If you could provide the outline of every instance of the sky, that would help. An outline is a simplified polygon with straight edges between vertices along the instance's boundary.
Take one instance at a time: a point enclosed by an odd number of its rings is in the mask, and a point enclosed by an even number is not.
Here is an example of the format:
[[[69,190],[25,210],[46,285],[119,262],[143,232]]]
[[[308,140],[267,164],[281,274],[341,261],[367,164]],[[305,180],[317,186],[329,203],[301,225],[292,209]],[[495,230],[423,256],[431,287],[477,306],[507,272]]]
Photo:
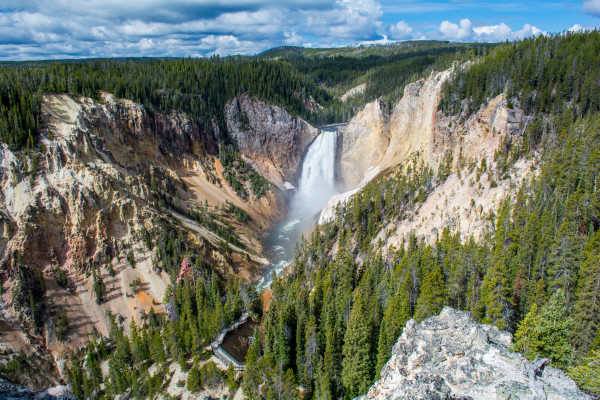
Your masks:
[[[457,41],[493,42],[518,39],[534,35],[595,28],[600,24],[600,0],[494,0],[183,0],[0,0],[0,60],[18,60],[111,57],[155,57],[159,56],[200,57],[216,55],[253,54],[278,46],[326,47],[431,39]]]

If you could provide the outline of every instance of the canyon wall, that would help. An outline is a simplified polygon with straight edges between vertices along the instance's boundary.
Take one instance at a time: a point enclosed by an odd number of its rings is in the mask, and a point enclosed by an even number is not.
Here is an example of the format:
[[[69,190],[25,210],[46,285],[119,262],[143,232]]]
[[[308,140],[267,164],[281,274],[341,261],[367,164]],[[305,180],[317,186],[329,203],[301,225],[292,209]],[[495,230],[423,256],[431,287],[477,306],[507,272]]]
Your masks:
[[[505,135],[519,136],[527,122],[527,118],[519,108],[509,109],[503,95],[497,97],[465,120],[456,116],[447,116],[437,109],[443,84],[450,78],[452,70],[447,70],[405,86],[403,97],[394,106],[390,115],[385,115],[378,101],[370,103],[339,131],[341,137],[338,150],[338,179],[344,188],[351,188],[363,179],[369,168],[378,167],[384,170],[406,161],[412,155],[418,153],[421,159],[436,169],[447,155],[452,154],[454,167],[462,159],[492,155]]]
[[[241,199],[227,182],[219,158],[219,131],[214,121],[208,121],[205,129],[182,113],[163,114],[149,111],[139,104],[101,92],[101,101],[63,94],[46,94],[43,99],[42,114],[47,129],[40,137],[40,151],[15,152],[5,145],[0,145],[0,257],[3,286],[0,319],[0,348],[16,352],[22,349],[53,367],[52,354],[59,364],[67,351],[85,344],[90,334],[109,335],[108,312],[114,314],[126,332],[132,319],[139,321],[144,313],[164,311],[162,303],[170,278],[158,265],[155,254],[163,227],[174,230],[209,264],[225,276],[236,276],[251,281],[269,264],[261,255],[260,236],[284,215],[287,206],[284,194],[274,186],[257,199],[253,194]],[[291,179],[301,160],[302,152],[317,131],[303,121],[292,118],[282,110],[269,108],[275,114],[275,130],[268,130],[269,122],[254,119],[258,114],[249,113],[254,132],[274,144],[259,147],[274,152],[278,145],[284,146],[282,156],[264,164],[253,146],[243,147],[243,156],[269,178],[271,170],[260,170],[268,163],[282,173],[273,177],[276,184]],[[225,219],[240,240],[240,245],[229,244],[226,255],[222,249],[223,237],[194,220],[194,213],[203,211]],[[56,314],[65,309],[69,322],[67,340],[58,341],[56,335]],[[97,302],[90,272],[96,268],[107,290],[103,301]],[[242,223],[228,213],[226,204],[232,204],[247,212],[251,220]],[[56,384],[58,377],[49,370],[49,377],[35,386]],[[57,278],[63,272],[68,284],[59,286]],[[131,285],[139,280],[141,290],[134,290]],[[127,261],[129,252],[133,255],[134,265]],[[33,293],[34,299],[30,303],[27,293]],[[244,107],[254,107],[240,100]],[[281,133],[282,138],[270,138]]]
[[[466,118],[462,116],[449,116],[438,110],[442,87],[452,74],[452,68],[405,86],[403,97],[395,104],[390,114],[384,113],[378,101],[371,102],[346,125],[339,130],[337,180],[342,193],[333,197],[321,214],[320,223],[332,218],[337,203],[344,202],[372,179],[393,170],[400,164],[405,164],[414,157],[437,171],[442,167],[448,169],[448,176],[410,217],[400,221],[393,221],[377,237],[398,248],[412,231],[427,242],[436,242],[437,232],[448,226],[453,233],[478,236],[491,226],[485,217],[495,210],[500,201],[508,195],[512,194],[522,181],[528,179],[535,174],[536,159],[520,160],[512,165],[507,173],[497,174],[496,153],[504,142],[518,142],[531,118],[527,116],[517,107],[509,108],[503,94],[496,97]],[[478,170],[481,164],[484,159],[486,167]]]
[[[227,129],[238,150],[246,157],[249,163],[264,177],[281,189],[289,189],[290,185],[297,186],[303,156],[306,149],[314,138],[320,134],[318,130],[300,118],[293,117],[280,107],[266,103],[260,100],[243,95],[227,103],[226,112]]]

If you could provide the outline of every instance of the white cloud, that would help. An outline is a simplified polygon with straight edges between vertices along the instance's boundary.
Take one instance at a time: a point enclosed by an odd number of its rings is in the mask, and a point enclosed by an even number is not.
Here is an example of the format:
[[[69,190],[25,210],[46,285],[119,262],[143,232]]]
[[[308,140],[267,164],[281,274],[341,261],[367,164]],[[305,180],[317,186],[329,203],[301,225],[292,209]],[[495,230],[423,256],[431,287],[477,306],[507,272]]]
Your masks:
[[[459,41],[464,41],[471,40],[473,33],[472,22],[468,19],[463,19],[460,21],[460,25],[453,23],[449,21],[444,21],[440,24],[439,31],[441,37],[448,40]]]
[[[344,42],[376,39],[381,25],[380,19],[383,15],[380,3],[376,0],[336,0],[336,7],[325,12],[311,10],[302,12],[299,18],[300,25],[305,34],[317,37],[322,45],[334,45],[337,43]]]
[[[394,24],[389,27],[389,34],[392,39],[398,40],[407,39],[412,37],[413,29],[404,21],[400,21]]]
[[[364,46],[383,45],[388,45],[393,44],[399,42],[396,40],[390,40],[387,35],[383,35],[381,38],[374,40],[362,41],[354,45],[360,46]]]
[[[282,0],[275,3],[269,0],[160,0],[141,0],[134,2],[119,0],[55,0],[51,2],[40,0],[3,0],[2,8],[7,11],[0,13],[0,59],[21,59],[66,57],[179,55],[236,54],[252,54],[281,44],[310,46],[315,45],[343,45],[362,40],[372,40],[380,37],[382,10],[378,0]]]
[[[568,29],[569,32],[580,32],[585,30],[585,29],[582,25],[578,24],[574,24],[571,28]]]
[[[583,9],[585,11],[595,16],[600,17],[600,0],[584,0]]]
[[[577,24],[576,24],[574,25],[567,30],[570,32],[582,32],[586,30],[588,30],[581,25]]]
[[[280,45],[300,45],[305,47],[338,46],[356,43],[374,43],[381,44],[410,39],[440,39],[460,41],[501,41],[540,33],[539,29],[527,24],[521,30],[513,31],[506,24],[475,26],[468,18],[456,23],[445,21],[432,31],[417,31],[404,20],[389,24],[381,22],[384,14],[380,0],[232,0],[139,0],[134,2],[122,0],[1,0],[3,12],[0,12],[0,59],[10,60],[56,58],[134,56],[198,56],[214,54],[253,54]],[[586,4],[596,3],[600,0],[588,0]],[[411,0],[405,4],[417,4]]]
[[[304,37],[303,37],[295,32],[284,32],[284,36],[285,38],[284,43],[289,46],[303,46],[305,41]]]
[[[508,40],[521,39],[527,37],[542,35],[546,35],[547,33],[543,31],[536,27],[529,24],[525,24],[521,30],[513,32],[511,36],[507,37]]]
[[[480,38],[485,38],[486,41],[493,41],[497,42],[505,40],[512,34],[512,30],[509,26],[504,23],[499,23],[501,24],[495,25],[484,26],[473,28],[474,35]]]
[[[428,37],[434,39],[441,39],[453,41],[466,42],[470,41],[479,42],[499,42],[507,40],[515,40],[546,33],[536,27],[526,23],[520,30],[514,31],[506,24],[502,23],[495,25],[487,25],[474,27],[470,20],[465,18],[460,21],[460,25],[449,21],[443,21],[440,25],[437,31],[431,32]]]

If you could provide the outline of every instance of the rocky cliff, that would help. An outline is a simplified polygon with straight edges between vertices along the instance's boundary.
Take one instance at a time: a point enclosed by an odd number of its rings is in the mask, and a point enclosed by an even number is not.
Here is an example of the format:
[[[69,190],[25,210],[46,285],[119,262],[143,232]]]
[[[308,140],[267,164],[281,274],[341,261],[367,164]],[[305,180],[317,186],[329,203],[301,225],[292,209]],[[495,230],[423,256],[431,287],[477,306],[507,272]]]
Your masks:
[[[260,256],[261,246],[257,237],[282,215],[285,209],[285,199],[278,189],[269,190],[259,198],[252,196],[240,198],[223,177],[224,172],[218,158],[217,129],[200,126],[181,113],[164,114],[148,111],[144,106],[103,93],[100,101],[78,96],[48,94],[43,97],[42,112],[47,131],[41,136],[37,151],[12,152],[5,144],[0,147],[0,247],[2,294],[0,305],[0,328],[0,346],[15,355],[21,350],[53,367],[52,354],[59,361],[69,348],[76,348],[86,343],[89,333],[108,335],[108,311],[117,316],[127,331],[131,317],[139,321],[141,315],[151,309],[160,313],[169,277],[158,264],[155,256],[158,237],[165,226],[176,232],[210,264],[225,275],[235,275],[251,281],[269,262]],[[193,216],[201,212],[219,219],[213,223],[239,238],[239,245],[229,245],[227,254],[223,254],[222,243],[228,238],[199,223]],[[97,304],[90,273],[92,269],[97,270],[106,288],[105,299]],[[65,339],[57,340],[57,316],[64,310],[68,318],[69,328]],[[224,206],[227,202],[249,213],[250,221],[242,224]],[[57,382],[58,377],[50,373],[48,379],[32,383],[33,388]],[[133,291],[131,284],[139,279],[142,290]],[[133,254],[135,268],[125,259],[128,252]]]
[[[343,190],[351,189],[361,182],[369,168],[379,166],[386,153],[390,142],[388,122],[378,101],[366,105],[346,126],[342,126],[338,131],[337,166],[336,172],[337,178]]]
[[[528,120],[519,108],[509,108],[502,95],[492,100],[484,107],[466,119],[454,116],[446,116],[437,110],[442,86],[451,76],[452,68],[410,84],[405,87],[403,97],[395,104],[390,116],[384,114],[377,100],[370,103],[350,121],[348,125],[340,129],[338,177],[344,187],[349,188],[361,181],[369,168],[378,166],[384,170],[405,161],[412,155],[417,153],[427,163],[436,169],[451,154],[454,166],[461,160],[468,160],[472,157],[492,154],[506,135],[519,136]]]
[[[546,360],[540,360],[530,363],[521,354],[510,351],[512,337],[508,332],[500,332],[495,326],[478,324],[468,313],[445,307],[439,316],[429,318],[420,323],[410,319],[392,351],[392,356],[381,372],[381,379],[372,386],[367,394],[358,398],[362,400],[426,399],[503,400],[530,399],[534,400],[549,399],[588,399],[563,372],[548,365]]]
[[[280,107],[268,104],[263,101],[244,95],[229,102],[226,106],[226,118],[228,131],[237,148],[260,174],[281,189],[289,187],[286,182],[296,186],[303,156],[306,149],[310,143],[319,133],[317,129],[311,126],[299,117],[293,117]]]
[[[339,130],[337,179],[341,188],[347,191],[332,199],[321,215],[320,222],[332,218],[336,203],[345,201],[369,181],[416,157],[420,161],[436,170],[443,167],[449,175],[411,216],[401,221],[391,221],[378,238],[397,248],[413,230],[426,241],[435,242],[438,232],[447,226],[453,233],[460,232],[465,235],[479,236],[490,226],[485,217],[494,211],[500,200],[514,193],[514,188],[535,173],[535,159],[521,160],[511,165],[508,171],[497,172],[496,156],[502,145],[519,141],[530,120],[518,107],[509,108],[503,94],[496,97],[467,118],[460,116],[447,116],[437,109],[443,84],[451,77],[452,69],[429,76],[406,86],[402,99],[395,104],[390,115],[384,114],[378,101],[369,104],[351,120],[349,124]]]

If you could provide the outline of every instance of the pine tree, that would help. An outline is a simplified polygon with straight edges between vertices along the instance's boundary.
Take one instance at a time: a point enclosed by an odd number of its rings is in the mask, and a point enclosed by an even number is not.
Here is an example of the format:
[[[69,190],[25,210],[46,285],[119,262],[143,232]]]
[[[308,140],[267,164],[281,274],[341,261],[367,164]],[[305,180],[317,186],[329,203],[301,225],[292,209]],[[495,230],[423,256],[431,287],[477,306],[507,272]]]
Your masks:
[[[100,361],[97,354],[93,348],[93,344],[88,346],[85,365],[88,373],[88,379],[86,380],[87,386],[86,392],[88,395],[87,397],[93,397],[91,395],[99,390],[101,384],[103,380],[102,372],[100,366]]]
[[[503,330],[508,328],[511,320],[511,293],[508,280],[508,271],[503,263],[499,261],[491,268],[489,268],[483,280],[481,290],[481,298],[477,307],[477,316],[485,323],[496,325],[499,329]]]
[[[300,398],[292,369],[288,369],[284,374],[278,373],[274,383],[274,390],[277,399],[288,400],[294,400]]]
[[[600,396],[600,349],[590,351],[588,355],[585,357],[580,365],[573,367],[569,370],[569,374],[582,390],[588,391],[597,396]]]
[[[233,364],[229,364],[226,374],[226,382],[230,393],[234,393],[237,390],[238,386],[238,382],[236,379],[236,373]]]
[[[540,349],[541,354],[553,359],[555,365],[561,367],[567,366],[570,362],[573,349],[570,342],[571,332],[573,325],[572,319],[568,315],[566,300],[563,290],[558,290],[548,301],[546,305],[541,309],[539,317],[539,326],[537,336],[543,345]]]
[[[97,304],[101,304],[104,299],[106,292],[106,288],[101,276],[97,271],[96,273],[96,269],[93,269],[92,274],[93,285],[93,289],[95,296],[95,300]]]
[[[374,365],[372,358],[372,327],[368,317],[367,302],[359,288],[357,291],[344,338],[342,369],[342,382],[346,390],[346,394],[349,398],[353,398],[367,391],[372,382]]]
[[[381,369],[390,357],[392,348],[394,344],[398,339],[406,323],[410,317],[410,306],[407,292],[402,285],[397,294],[391,300],[384,314],[380,329],[378,348],[377,364],[376,369],[376,379],[379,378]]]
[[[263,383],[261,379],[261,372],[258,367],[258,363],[261,357],[262,337],[257,327],[254,332],[253,339],[245,359],[245,364],[246,368],[242,380],[242,388],[245,396],[251,398],[256,398],[259,390],[259,386]]]
[[[84,392],[85,380],[85,373],[80,363],[72,353],[69,358],[70,361],[68,371],[69,376],[71,385],[71,390],[74,396],[78,398],[84,398],[85,394]]]
[[[318,358],[318,346],[317,325],[315,316],[311,315],[308,320],[305,330],[304,359],[304,369],[303,374],[306,379],[311,379],[314,377],[316,368],[316,362]]]
[[[549,271],[549,289],[553,291],[560,289],[566,294],[567,301],[571,302],[572,293],[580,262],[579,256],[580,252],[577,230],[577,219],[572,215],[568,215],[565,221],[558,230],[556,242],[551,251],[551,265]]]
[[[513,347],[515,351],[521,352],[530,360],[534,359],[537,354],[535,353],[539,347],[539,343],[536,342],[537,339],[534,332],[538,324],[538,309],[536,304],[534,304],[529,312],[520,323],[514,337],[514,342]]]
[[[200,391],[202,388],[202,383],[200,373],[200,371],[197,365],[195,364],[189,371],[187,379],[187,390],[193,393]]]
[[[549,300],[545,306],[536,314],[537,308],[535,304],[520,325],[518,330],[515,335],[515,350],[523,351],[527,358],[532,359],[536,356],[550,358],[557,367],[565,367],[569,365],[573,349],[569,339],[571,334],[572,325],[572,319],[568,317],[565,296],[563,291],[559,289]]]
[[[317,363],[314,383],[315,387],[315,398],[319,399],[328,400],[332,400],[333,398],[331,386],[331,381],[329,377],[326,373],[323,368],[323,363],[320,357]]]
[[[599,229],[589,241],[584,252],[584,260],[582,264],[574,309],[573,317],[575,326],[573,330],[574,334],[573,341],[577,346],[577,350],[580,355],[587,353],[591,345],[593,339],[600,330],[600,231]]]
[[[440,265],[436,262],[428,259],[434,263],[433,265],[425,266],[428,270],[426,274],[421,288],[421,292],[417,301],[414,318],[418,321],[421,321],[428,317],[438,314],[446,303],[445,290],[445,284]]]

